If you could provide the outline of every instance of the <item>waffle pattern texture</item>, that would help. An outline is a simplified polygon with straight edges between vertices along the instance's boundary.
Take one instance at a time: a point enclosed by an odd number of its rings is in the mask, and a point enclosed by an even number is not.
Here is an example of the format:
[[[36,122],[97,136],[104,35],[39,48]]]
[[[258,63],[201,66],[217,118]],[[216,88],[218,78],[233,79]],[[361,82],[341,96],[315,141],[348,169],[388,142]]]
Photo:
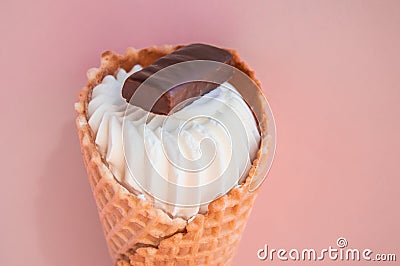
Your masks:
[[[250,181],[255,175],[255,167],[259,162],[261,149],[244,183],[209,204],[209,210],[207,214],[197,214],[194,219],[189,222],[181,218],[172,218],[163,211],[154,207],[151,201],[142,199],[131,193],[115,179],[106,162],[96,148],[94,135],[88,123],[87,114],[87,105],[90,100],[92,89],[103,80],[106,75],[113,75],[119,68],[123,68],[128,72],[136,63],[146,67],[159,58],[180,48],[182,46],[165,46],[161,47],[151,47],[139,50],[130,47],[123,56],[110,51],[104,52],[101,57],[101,64],[99,68],[90,69],[87,74],[88,80],[87,84],[79,94],[79,102],[74,106],[78,114],[76,121],[83,157],[90,183],[97,205],[100,218],[111,256],[116,266],[145,265],[230,265],[232,261],[245,225],[258,191],[249,192]],[[235,66],[254,80],[256,84],[261,85],[255,78],[253,73],[239,57],[237,51],[229,50],[234,56]]]

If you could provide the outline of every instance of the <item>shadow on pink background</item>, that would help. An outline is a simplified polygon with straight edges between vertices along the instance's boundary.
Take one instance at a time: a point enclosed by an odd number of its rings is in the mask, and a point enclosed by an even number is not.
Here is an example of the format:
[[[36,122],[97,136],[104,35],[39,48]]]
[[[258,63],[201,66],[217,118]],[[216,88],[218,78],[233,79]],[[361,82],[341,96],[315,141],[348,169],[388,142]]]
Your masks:
[[[98,65],[101,52],[108,49],[123,53],[128,46],[140,48],[152,45],[204,42],[236,49],[253,68],[261,81],[275,115],[278,133],[278,147],[274,164],[257,201],[242,240],[234,265],[281,265],[281,260],[259,261],[255,252],[266,244],[273,248],[321,249],[335,246],[337,237],[346,237],[350,248],[371,249],[377,253],[397,253],[397,262],[357,262],[321,261],[318,265],[396,265],[400,259],[399,241],[400,237],[399,191],[400,109],[400,2],[396,1],[208,1],[193,2],[189,5],[186,1],[159,2],[129,1],[5,1],[0,2],[1,62],[1,159],[3,171],[0,195],[0,265],[60,266],[81,265],[107,266],[111,265],[81,157],[74,122],[75,114],[73,107],[78,92],[85,84],[86,69]],[[285,262],[286,265],[309,265],[311,262]]]

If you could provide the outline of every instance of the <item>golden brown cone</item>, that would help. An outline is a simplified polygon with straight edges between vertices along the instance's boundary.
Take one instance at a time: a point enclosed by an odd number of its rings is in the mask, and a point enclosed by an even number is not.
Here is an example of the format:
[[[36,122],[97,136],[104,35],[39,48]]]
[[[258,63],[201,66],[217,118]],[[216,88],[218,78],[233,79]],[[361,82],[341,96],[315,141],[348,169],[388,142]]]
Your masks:
[[[116,180],[95,146],[95,137],[88,124],[87,115],[87,105],[91,97],[91,91],[107,75],[113,75],[120,67],[128,71],[136,64],[147,66],[159,58],[177,49],[182,46],[164,46],[162,47],[151,47],[140,50],[129,48],[124,55],[119,55],[113,52],[107,51],[102,54],[100,68],[88,70],[88,82],[79,95],[79,102],[74,106],[79,115],[76,120],[82,153],[90,183],[97,205],[100,218],[111,256],[117,266],[142,265],[229,265],[232,261],[249,214],[251,210],[258,191],[249,192],[249,187],[252,179],[263,177],[255,177],[255,167],[264,156],[265,149],[260,149],[247,178],[243,184],[233,189],[228,193],[210,203],[208,214],[197,214],[193,220],[189,222],[180,218],[172,218],[163,211],[153,207],[151,202],[143,200],[132,194],[120,184]],[[241,61],[236,51],[229,50],[234,56],[235,66],[249,76],[260,87],[259,81],[255,79],[254,74],[245,63]],[[261,131],[266,130],[266,118],[262,120],[260,125]]]

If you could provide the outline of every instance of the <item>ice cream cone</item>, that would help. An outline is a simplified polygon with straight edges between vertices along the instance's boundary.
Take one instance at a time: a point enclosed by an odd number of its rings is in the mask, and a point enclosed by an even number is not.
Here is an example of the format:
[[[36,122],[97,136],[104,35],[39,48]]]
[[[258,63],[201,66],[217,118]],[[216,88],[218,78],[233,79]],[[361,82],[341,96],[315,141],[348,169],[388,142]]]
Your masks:
[[[172,218],[165,212],[154,207],[151,201],[145,200],[130,192],[116,180],[104,159],[96,148],[93,132],[88,124],[87,109],[93,87],[100,83],[106,75],[113,75],[119,68],[123,68],[127,71],[137,64],[147,66],[157,59],[179,48],[179,46],[166,46],[162,47],[152,47],[140,50],[130,48],[123,56],[109,51],[102,54],[100,68],[88,70],[88,82],[79,95],[79,102],[74,106],[79,115],[76,120],[83,157],[90,183],[97,205],[100,218],[110,253],[116,265],[120,266],[137,265],[229,265],[232,261],[258,190],[250,191],[257,180],[262,180],[265,175],[265,171],[258,172],[256,168],[259,164],[266,164],[268,149],[267,119],[266,115],[260,112],[259,128],[263,133],[259,152],[247,177],[242,184],[230,190],[227,194],[216,199],[210,203],[206,214],[198,214],[190,221],[180,218]],[[235,51],[229,50],[234,56],[234,66],[248,75],[256,84],[260,85],[247,65],[241,60]]]

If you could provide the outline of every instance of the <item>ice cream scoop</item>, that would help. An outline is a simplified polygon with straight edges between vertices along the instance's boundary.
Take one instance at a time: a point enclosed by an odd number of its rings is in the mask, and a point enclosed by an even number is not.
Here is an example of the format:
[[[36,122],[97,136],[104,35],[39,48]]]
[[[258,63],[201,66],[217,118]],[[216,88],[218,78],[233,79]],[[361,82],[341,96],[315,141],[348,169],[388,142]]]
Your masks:
[[[150,113],[140,107],[129,104],[121,97],[121,90],[126,79],[142,67],[137,64],[128,74],[121,68],[114,76],[108,76],[103,79],[102,83],[94,87],[91,100],[88,105],[89,124],[96,136],[95,141],[115,177],[131,191],[137,194],[149,194],[155,196],[154,204],[174,217],[178,216],[187,219],[200,212],[205,213],[209,202],[228,191],[247,175],[259,147],[260,137],[255,120],[250,109],[235,88],[228,83],[224,83],[191,103],[179,111],[168,116]],[[174,184],[183,188],[176,190]],[[205,186],[213,181],[212,186]]]

